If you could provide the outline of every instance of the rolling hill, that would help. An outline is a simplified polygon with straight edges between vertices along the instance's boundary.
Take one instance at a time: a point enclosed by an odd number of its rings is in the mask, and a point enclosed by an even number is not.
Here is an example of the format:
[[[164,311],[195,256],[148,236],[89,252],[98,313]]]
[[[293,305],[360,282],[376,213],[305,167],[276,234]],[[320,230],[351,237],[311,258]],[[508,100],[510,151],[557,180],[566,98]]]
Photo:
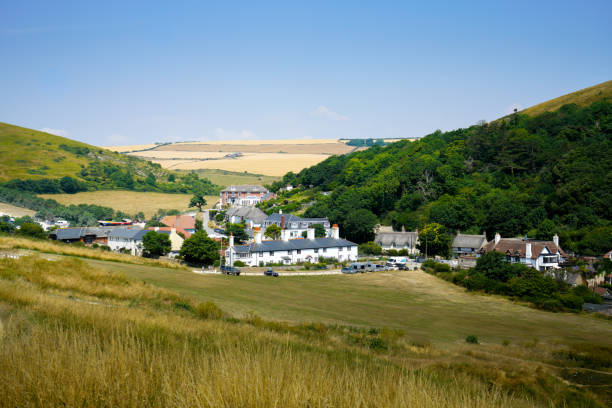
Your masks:
[[[214,194],[218,188],[207,180],[200,179],[195,175],[174,172],[164,169],[158,164],[135,157],[129,156],[48,133],[0,122],[0,182],[10,182],[9,187],[39,193],[68,193],[87,190],[120,189],[143,191],[178,192],[190,192],[195,188],[201,189],[207,194]],[[73,178],[70,191],[58,186],[58,180],[67,177]]]
[[[531,116],[535,116],[547,112],[551,112],[557,110],[567,104],[575,104],[582,107],[587,106],[594,102],[603,98],[612,98],[612,80],[574,92],[555,98],[550,100],[525,109],[519,113]]]

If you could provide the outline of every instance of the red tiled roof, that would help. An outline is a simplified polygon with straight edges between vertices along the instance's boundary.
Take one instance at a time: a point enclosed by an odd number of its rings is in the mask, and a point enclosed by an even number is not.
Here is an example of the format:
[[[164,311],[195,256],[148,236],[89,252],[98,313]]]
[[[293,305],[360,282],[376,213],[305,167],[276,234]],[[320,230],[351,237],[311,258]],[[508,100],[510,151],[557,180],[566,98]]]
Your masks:
[[[496,251],[512,256],[525,257],[526,251],[526,244],[529,243],[531,244],[532,259],[538,258],[544,249],[547,248],[549,252],[554,254],[558,250],[563,257],[567,257],[563,250],[552,241],[524,241],[523,239],[515,238],[501,238],[497,244],[494,239],[487,243],[483,248],[484,252]]]
[[[593,289],[593,291],[601,296],[605,295],[608,292],[606,288],[601,287],[597,287]]]
[[[177,216],[167,216],[161,219],[160,222],[168,227],[172,227],[186,229],[195,229],[195,217],[187,215],[181,215]]]

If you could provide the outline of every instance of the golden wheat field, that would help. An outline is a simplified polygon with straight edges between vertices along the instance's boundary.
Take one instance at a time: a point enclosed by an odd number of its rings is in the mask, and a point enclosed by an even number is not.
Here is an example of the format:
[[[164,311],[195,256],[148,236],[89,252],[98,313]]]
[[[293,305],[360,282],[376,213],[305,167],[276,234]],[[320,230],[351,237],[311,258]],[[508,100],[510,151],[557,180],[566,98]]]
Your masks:
[[[305,168],[316,164],[326,159],[329,155],[317,154],[293,154],[271,153],[245,153],[242,157],[231,159],[205,160],[162,160],[156,159],[152,161],[161,165],[165,168],[175,170],[221,169],[236,172],[244,172],[260,174],[271,176],[281,176],[290,171],[294,172],[298,172]]]
[[[107,146],[103,148],[121,153],[126,152],[136,151],[153,148],[154,147],[158,145],[156,144],[142,144],[138,145],[134,145],[112,146]]]
[[[188,207],[191,195],[187,194],[169,194],[153,192],[138,192],[119,190],[87,192],[82,192],[74,194],[49,194],[39,195],[40,197],[55,200],[64,205],[95,204],[112,208],[133,215],[141,211],[144,213],[147,218],[153,215],[159,209],[176,209],[182,212],[196,209]],[[208,206],[212,207],[218,200],[218,196],[205,196]]]
[[[0,259],[0,406],[135,407],[366,407],[551,407],[564,406],[597,407],[606,402],[604,393],[596,395],[561,378],[560,374],[574,363],[561,357],[567,349],[565,345],[457,345],[447,350],[412,342],[409,335],[399,330],[265,320],[253,313],[234,315],[209,301],[197,301],[173,291],[129,278],[119,272],[94,267],[76,257],[52,261],[35,256],[25,256],[18,259]]]
[[[205,144],[201,143],[197,144],[176,144],[161,146],[152,151],[170,151],[181,152],[185,151],[192,152],[196,151],[207,152],[224,152],[231,153],[235,152],[248,153],[279,153],[302,154],[325,154],[329,155],[336,154],[347,154],[355,148],[339,141],[334,143],[292,143],[284,144],[280,143],[274,144],[270,143],[252,144]],[[141,153],[149,155],[151,151]]]

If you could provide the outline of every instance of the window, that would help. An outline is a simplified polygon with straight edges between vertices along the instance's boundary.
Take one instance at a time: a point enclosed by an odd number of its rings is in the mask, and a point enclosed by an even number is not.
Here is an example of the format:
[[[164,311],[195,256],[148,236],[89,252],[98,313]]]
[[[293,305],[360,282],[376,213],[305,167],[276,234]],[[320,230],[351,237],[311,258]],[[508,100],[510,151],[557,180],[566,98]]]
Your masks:
[[[301,254],[301,250],[298,249],[297,252],[298,255]]]
[[[324,248],[323,251],[325,254],[327,252],[327,248]]]
[[[269,251],[269,255],[272,256],[274,255],[274,251]]]
[[[317,254],[319,250],[318,248],[315,248],[314,251],[315,254]]]

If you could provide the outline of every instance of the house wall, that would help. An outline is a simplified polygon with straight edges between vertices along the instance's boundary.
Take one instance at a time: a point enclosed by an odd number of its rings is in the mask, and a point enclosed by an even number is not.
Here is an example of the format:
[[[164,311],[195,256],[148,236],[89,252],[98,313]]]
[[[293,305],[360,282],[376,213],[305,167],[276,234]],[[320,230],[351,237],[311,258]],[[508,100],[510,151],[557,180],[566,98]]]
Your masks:
[[[239,260],[250,266],[258,266],[262,261],[264,265],[270,263],[278,263],[293,264],[301,262],[318,262],[320,257],[329,258],[334,258],[340,261],[357,261],[357,246],[351,246],[349,247],[340,247],[312,249],[307,249],[295,250],[274,251],[271,255],[269,251],[259,252],[254,252],[247,255],[243,254],[236,254],[233,248],[226,250],[226,263],[230,264],[230,250],[231,252],[231,259],[232,263],[237,260]],[[289,257],[289,259],[284,259],[284,257]]]
[[[118,251],[123,248],[128,249],[132,255],[139,256],[142,254],[142,241],[136,241],[129,239],[125,238],[109,237],[108,240],[108,245],[112,251]]]

